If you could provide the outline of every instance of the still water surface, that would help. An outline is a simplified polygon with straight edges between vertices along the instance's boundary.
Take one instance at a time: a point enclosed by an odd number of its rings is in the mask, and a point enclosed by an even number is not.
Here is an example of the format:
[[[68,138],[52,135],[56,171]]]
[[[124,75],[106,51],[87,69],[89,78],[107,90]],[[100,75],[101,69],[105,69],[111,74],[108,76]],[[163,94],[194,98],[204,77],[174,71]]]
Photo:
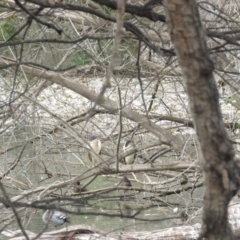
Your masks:
[[[69,225],[74,225],[85,224],[101,230],[107,233],[113,232],[132,231],[149,231],[176,226],[184,224],[183,220],[179,218],[180,213],[184,211],[190,214],[201,206],[202,198],[202,189],[161,197],[156,194],[143,192],[139,193],[133,190],[127,191],[125,198],[123,191],[116,189],[112,192],[107,193],[97,198],[88,200],[80,203],[80,202],[67,206],[67,210],[81,212],[77,214],[68,214],[70,221]],[[67,151],[61,151],[61,155],[56,151],[43,153],[37,148],[29,148],[23,155],[18,165],[9,175],[11,178],[24,183],[34,189],[40,186],[45,186],[56,181],[68,180],[84,172],[88,168],[82,164],[87,156],[72,149]],[[23,226],[28,230],[38,233],[45,227],[42,218],[43,210],[35,209],[29,209],[22,212],[21,218]],[[105,188],[114,187],[121,177],[112,176],[99,176],[87,187],[89,191]],[[19,148],[15,151],[1,156],[2,169],[5,163],[13,162],[19,154]],[[20,195],[19,186],[15,183],[6,181],[7,190],[10,197]],[[5,228],[15,230],[20,228],[15,222]],[[133,187],[142,188],[145,187],[132,180]],[[142,181],[145,181],[144,175],[140,173],[135,175]],[[71,187],[62,190],[57,193],[65,193],[71,191]],[[55,175],[50,177],[46,172],[46,169]],[[134,179],[130,172],[127,177],[134,181]],[[54,230],[54,226],[49,226],[48,230]],[[8,239],[1,235],[1,239]],[[162,178],[157,176],[159,182]],[[80,199],[81,195],[74,198]],[[2,209],[2,214],[7,209]],[[30,200],[35,198],[32,195]],[[86,183],[83,180],[82,184]],[[26,201],[26,198],[21,201]]]

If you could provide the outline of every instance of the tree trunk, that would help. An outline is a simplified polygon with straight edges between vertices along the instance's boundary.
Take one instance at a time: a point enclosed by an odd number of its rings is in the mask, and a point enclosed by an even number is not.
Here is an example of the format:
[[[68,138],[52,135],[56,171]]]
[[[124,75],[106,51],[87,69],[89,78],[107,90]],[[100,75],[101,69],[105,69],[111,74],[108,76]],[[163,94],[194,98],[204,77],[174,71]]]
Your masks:
[[[226,131],[224,125],[218,100],[218,90],[213,75],[214,66],[210,59],[202,26],[200,20],[197,5],[195,0],[169,0],[165,2],[165,9],[167,17],[168,26],[182,72],[189,99],[191,110],[203,157],[203,167],[205,179],[205,191],[203,213],[203,221],[201,237],[208,239],[234,239],[234,237],[228,223],[228,214],[227,210],[229,202],[236,192],[239,186],[239,178],[238,167],[234,159],[234,150]]]

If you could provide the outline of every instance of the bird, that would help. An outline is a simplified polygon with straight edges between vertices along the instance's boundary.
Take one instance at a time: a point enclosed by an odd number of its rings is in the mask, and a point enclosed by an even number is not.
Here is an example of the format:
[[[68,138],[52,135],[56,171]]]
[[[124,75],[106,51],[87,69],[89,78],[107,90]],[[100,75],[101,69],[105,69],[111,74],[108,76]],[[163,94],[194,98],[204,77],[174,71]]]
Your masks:
[[[133,150],[135,149],[135,145],[134,145],[133,141],[129,140],[127,140],[124,145],[123,148],[124,152],[129,152],[127,151]],[[136,153],[133,153],[125,157],[125,163],[127,164],[131,164],[133,163],[135,159]]]
[[[122,179],[116,184],[116,188],[120,187],[131,188],[132,186],[131,181],[124,175]],[[124,194],[124,198],[125,198],[125,194],[126,190],[125,189],[123,190]]]
[[[88,140],[89,144],[92,149],[96,154],[101,155],[101,141],[95,136],[90,136]],[[92,159],[92,156],[90,150],[88,153],[89,160],[93,163],[96,162],[92,160],[94,160],[94,155]]]
[[[55,227],[63,224],[66,222],[69,222],[68,218],[65,213],[61,212],[57,210],[46,210],[43,215],[42,218],[45,224],[47,224],[51,223],[55,225]]]
[[[84,187],[83,189],[81,184],[80,181],[79,181],[77,182],[76,183],[73,187],[72,190],[73,193],[78,193],[85,192],[88,190]]]
[[[119,184],[118,182],[116,186],[117,188],[120,187],[132,187],[131,181],[125,176],[123,176],[123,177],[119,182]]]
[[[90,136],[88,140],[91,147],[95,152],[96,153],[100,155],[101,155],[101,141],[95,136]]]
[[[180,184],[183,185],[187,184],[188,183],[188,179],[186,175],[183,173],[181,176],[180,180]]]

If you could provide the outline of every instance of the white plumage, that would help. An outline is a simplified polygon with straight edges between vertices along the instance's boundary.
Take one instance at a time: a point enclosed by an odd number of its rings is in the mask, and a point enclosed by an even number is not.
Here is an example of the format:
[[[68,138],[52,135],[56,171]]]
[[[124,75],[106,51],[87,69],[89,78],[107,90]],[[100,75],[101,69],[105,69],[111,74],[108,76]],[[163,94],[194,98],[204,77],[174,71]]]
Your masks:
[[[90,145],[95,152],[100,155],[101,153],[101,141],[94,136],[91,136],[89,139],[89,141]]]
[[[101,153],[101,141],[94,136],[91,136],[88,140],[89,144],[91,148],[95,153],[100,155]],[[93,165],[97,164],[97,158],[89,151],[88,150],[88,155],[89,159],[93,164]]]
[[[51,223],[55,225],[56,226],[64,224],[65,222],[69,222],[69,221],[65,213],[63,213],[57,210],[46,210],[43,215],[42,218],[45,224],[47,224]]]
[[[133,150],[135,149],[135,145],[134,144],[131,140],[127,140],[124,145],[123,148],[124,152],[129,152],[127,151]],[[128,164],[132,164],[134,162],[136,154],[134,153],[132,154],[131,154],[125,157],[125,163]]]

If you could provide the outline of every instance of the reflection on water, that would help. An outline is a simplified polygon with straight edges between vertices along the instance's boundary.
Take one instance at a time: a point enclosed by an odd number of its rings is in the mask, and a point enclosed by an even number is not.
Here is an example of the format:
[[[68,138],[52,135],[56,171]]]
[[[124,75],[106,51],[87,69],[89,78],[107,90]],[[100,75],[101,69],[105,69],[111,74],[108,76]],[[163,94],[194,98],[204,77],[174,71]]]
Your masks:
[[[107,233],[115,231],[150,231],[162,228],[166,228],[178,225],[185,224],[181,219],[177,218],[180,214],[181,210],[174,212],[175,208],[180,206],[180,202],[176,201],[177,204],[173,204],[174,199],[171,196],[171,204],[166,197],[164,202],[156,202],[143,199],[147,196],[141,193],[133,196],[131,193],[127,193],[125,197],[123,197],[124,193],[122,190],[114,190],[116,191],[104,195],[96,200],[91,200],[75,203],[71,206],[67,208],[68,210],[81,213],[75,214],[68,214],[70,221],[69,225],[74,225],[83,224],[100,229]],[[22,217],[25,228],[36,233],[40,232],[44,228],[44,224],[42,220],[42,215],[44,211],[40,210],[28,210]],[[110,185],[114,186],[118,180],[112,181],[103,177],[98,177],[96,184],[88,186],[89,190],[98,189],[100,184],[102,188]],[[55,230],[54,226],[50,225],[47,230]],[[19,227],[15,225],[12,229],[19,229]],[[81,199],[81,195],[75,198],[77,199]],[[61,226],[56,228],[58,229],[62,227]]]
[[[102,230],[106,232],[121,231],[148,231],[167,227],[181,224],[181,221],[173,223],[173,219],[168,218],[176,216],[171,209],[163,207],[154,207],[150,209],[142,211],[136,208],[133,203],[129,203],[121,202],[116,201],[116,202],[107,203],[101,207],[85,207],[81,210],[80,214],[74,215],[67,215],[70,217],[70,221],[69,225],[74,225],[83,224],[91,226]],[[44,224],[42,220],[42,215],[44,211],[39,211],[35,214],[32,214],[31,219],[26,225],[25,223],[26,229],[30,230],[34,232],[38,232],[44,228]],[[48,230],[52,230],[56,228],[53,225],[49,225]],[[70,208],[69,210],[74,210]],[[61,226],[57,228],[61,228]]]
[[[141,194],[134,195],[134,197],[128,197],[123,198],[123,191],[119,190],[120,191],[115,190],[114,192],[107,194],[100,199],[96,200],[89,200],[76,205],[76,203],[71,207],[68,206],[67,209],[74,212],[80,212],[77,214],[68,214],[70,221],[69,225],[76,225],[83,224],[100,229],[107,233],[115,231],[150,231],[162,228],[166,228],[183,224],[185,223],[178,217],[181,215],[181,210],[176,212],[173,210],[181,204],[170,204],[165,197],[165,203],[161,203],[153,204],[154,201],[144,200]],[[37,233],[41,231],[44,227],[44,224],[42,220],[42,215],[44,211],[39,210],[37,211],[33,210],[31,214],[29,213],[30,217],[27,222],[26,215],[24,225],[27,229]],[[99,183],[103,187],[114,183],[107,180],[103,177],[99,177],[96,186],[91,185],[92,189],[91,190],[99,188]],[[54,226],[49,226],[47,230],[55,230]],[[58,230],[61,226],[57,228]],[[131,193],[128,194],[131,196]]]
[[[85,192],[72,196],[72,187],[68,186],[53,192],[45,197],[39,199],[50,199],[54,196],[70,196],[74,201],[66,201],[66,209],[77,214],[68,214],[70,221],[69,225],[74,225],[85,224],[99,229],[106,232],[120,231],[148,231],[180,225],[185,223],[179,217],[184,209],[188,215],[201,205],[202,189],[198,189],[192,192],[191,191],[163,197],[154,192],[138,192],[132,189],[126,191],[116,188],[116,184],[122,179],[123,175],[98,176],[87,188],[89,192],[100,189],[111,188],[115,189],[103,194],[93,195],[90,199]],[[24,152],[19,163],[3,181],[10,198],[18,195],[25,190],[30,191],[42,186],[46,186],[57,181],[65,181],[79,175],[88,169],[88,166],[80,163],[85,159],[86,154],[73,149],[69,152],[65,152],[50,154],[48,150],[44,154],[39,152],[42,148],[35,147],[31,146],[28,150]],[[42,220],[42,215],[45,210],[21,208],[20,215],[24,228],[31,231],[38,233],[44,228],[44,224]],[[14,162],[19,153],[19,148],[6,155],[1,155],[2,171],[5,172],[4,165]],[[28,202],[37,200],[40,195],[40,191],[21,199],[18,201]],[[145,188],[138,182],[134,181],[134,177],[130,173],[126,176],[131,180],[132,188]],[[2,216],[6,216],[12,214],[11,209],[2,208],[1,211]],[[155,182],[163,180],[156,173],[149,175]],[[15,222],[5,228],[15,230],[20,228]],[[145,182],[144,176],[140,173],[135,176]],[[54,149],[54,146],[48,145],[45,149]],[[89,179],[80,182],[84,185]],[[49,226],[48,230],[54,229],[54,226]],[[5,223],[0,223],[3,228]],[[2,236],[1,239],[7,239]],[[61,204],[65,203],[61,200]]]

